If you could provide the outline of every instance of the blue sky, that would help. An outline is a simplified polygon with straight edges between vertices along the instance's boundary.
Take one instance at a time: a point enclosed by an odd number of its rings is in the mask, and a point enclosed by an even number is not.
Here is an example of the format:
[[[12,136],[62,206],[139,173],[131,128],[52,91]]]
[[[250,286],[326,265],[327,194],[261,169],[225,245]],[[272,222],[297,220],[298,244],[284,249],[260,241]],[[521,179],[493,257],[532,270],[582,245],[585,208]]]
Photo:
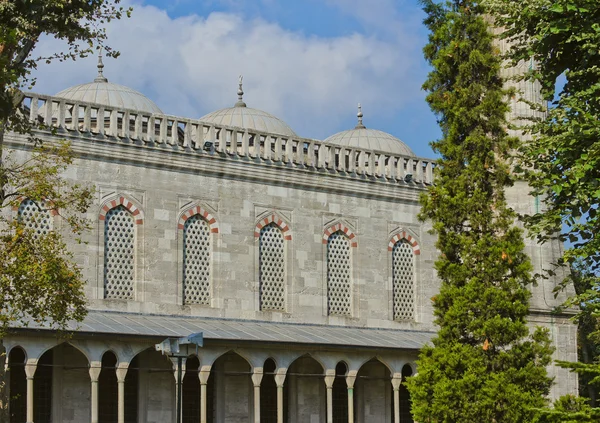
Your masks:
[[[429,69],[422,57],[422,49],[428,36],[422,22],[424,16],[416,0],[125,0],[125,4],[134,6],[132,19],[111,23],[108,28],[109,44],[121,51],[121,58],[105,60],[105,74],[111,81],[137,89],[155,101],[165,113],[196,118],[220,108],[233,105],[236,99],[237,75],[244,74],[245,100],[248,106],[262,109],[284,119],[300,136],[322,139],[339,131],[352,128],[356,123],[356,103],[362,102],[365,126],[389,132],[404,141],[420,156],[430,157],[434,154],[428,144],[440,134],[434,117],[424,100],[426,94],[420,89]],[[36,92],[53,94],[74,84],[89,82],[95,75],[95,60],[91,58],[74,63],[57,63],[39,66]],[[45,39],[37,49],[42,53],[61,47],[55,40]]]

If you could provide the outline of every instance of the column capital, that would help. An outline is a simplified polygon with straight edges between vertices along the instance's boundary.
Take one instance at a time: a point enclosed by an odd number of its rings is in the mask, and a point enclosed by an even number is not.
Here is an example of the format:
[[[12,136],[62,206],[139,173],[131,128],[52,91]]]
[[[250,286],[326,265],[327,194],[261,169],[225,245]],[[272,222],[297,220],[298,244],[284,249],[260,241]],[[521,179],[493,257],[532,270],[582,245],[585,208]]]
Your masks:
[[[394,373],[392,377],[391,381],[393,388],[394,391],[400,390],[399,389],[402,382],[402,374],[400,373]]]
[[[208,381],[210,374],[211,369],[211,365],[202,365],[198,374],[200,381],[201,385],[206,385]]]
[[[332,389],[336,374],[334,369],[327,369],[325,372],[325,376],[324,378],[327,389]]]
[[[253,367],[252,377],[252,381],[254,385],[254,387],[260,387],[264,372],[263,367],[255,367],[254,369]]]
[[[33,379],[37,368],[38,360],[36,359],[28,359],[25,364],[25,370],[26,378],[29,379]]]
[[[121,362],[122,363],[118,363],[116,370],[117,381],[120,383],[124,383],[128,369],[129,363]]]
[[[90,364],[89,373],[91,381],[92,382],[97,382],[99,378],[101,371],[102,365],[101,367],[101,362],[97,361],[94,361],[90,362]]]
[[[176,383],[178,382],[178,367],[179,357],[175,357],[171,356],[168,358],[171,360],[175,379]],[[182,361],[181,370],[182,380],[184,376],[185,377],[187,357],[181,357]]]
[[[287,372],[287,368],[278,368],[276,371],[275,376],[274,376],[277,387],[283,387],[286,377]]]
[[[346,380],[347,388],[349,389],[353,389],[357,376],[358,371],[356,370],[349,370],[346,376]]]

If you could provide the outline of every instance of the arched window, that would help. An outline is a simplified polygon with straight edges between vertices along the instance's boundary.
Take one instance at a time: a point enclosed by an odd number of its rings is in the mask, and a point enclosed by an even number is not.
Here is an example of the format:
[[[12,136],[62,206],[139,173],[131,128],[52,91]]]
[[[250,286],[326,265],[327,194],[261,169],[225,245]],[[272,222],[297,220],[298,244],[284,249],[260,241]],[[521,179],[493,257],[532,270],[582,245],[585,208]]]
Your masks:
[[[260,229],[259,246],[259,273],[260,295],[260,306],[261,310],[268,310],[285,311],[286,305],[285,297],[286,287],[286,278],[284,236],[280,228],[275,223],[271,223]]]
[[[104,268],[104,278],[105,298],[116,299],[134,299],[135,257],[135,224],[134,217],[124,206],[120,205],[109,210],[104,218],[105,224],[104,245],[105,249]]]
[[[351,241],[342,231],[337,231],[330,235],[327,242],[327,279],[328,315],[351,315],[351,255],[350,253]]]
[[[26,199],[21,202],[17,212],[18,218],[26,228],[33,231],[36,236],[48,234],[48,232],[52,230],[52,216],[51,211],[44,207],[43,203],[37,203],[30,199]]]
[[[414,319],[414,256],[413,247],[406,240],[400,240],[393,245],[392,254],[393,301],[393,314],[394,320],[410,320]]]
[[[184,264],[183,287],[184,304],[200,304],[209,305],[211,296],[211,232],[208,222],[197,213],[186,220],[183,228],[184,246]]]

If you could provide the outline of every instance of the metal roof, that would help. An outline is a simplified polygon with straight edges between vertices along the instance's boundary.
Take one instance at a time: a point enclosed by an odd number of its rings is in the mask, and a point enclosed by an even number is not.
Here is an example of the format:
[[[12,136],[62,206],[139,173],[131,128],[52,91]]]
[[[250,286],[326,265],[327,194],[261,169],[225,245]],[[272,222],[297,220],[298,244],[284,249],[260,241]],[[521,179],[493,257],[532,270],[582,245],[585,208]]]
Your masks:
[[[433,338],[434,332],[404,330],[382,329],[304,324],[196,317],[187,317],[96,311],[91,310],[81,324],[71,323],[68,329],[79,333],[160,337],[181,337],[198,332],[203,332],[204,338],[210,340],[264,342],[380,348],[409,349],[419,349]],[[49,330],[48,327],[30,322],[26,329]]]

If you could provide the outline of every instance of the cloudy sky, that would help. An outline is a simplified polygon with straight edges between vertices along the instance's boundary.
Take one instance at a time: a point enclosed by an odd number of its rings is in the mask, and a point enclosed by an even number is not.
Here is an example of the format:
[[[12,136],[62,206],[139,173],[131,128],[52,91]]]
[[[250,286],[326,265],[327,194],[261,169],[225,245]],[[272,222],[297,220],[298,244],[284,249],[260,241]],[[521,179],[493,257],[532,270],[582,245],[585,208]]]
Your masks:
[[[109,44],[121,52],[119,59],[105,59],[105,75],[113,82],[129,86],[140,91],[156,102],[165,113],[196,118],[220,108],[232,106],[236,100],[238,74],[244,74],[244,98],[248,106],[265,110],[284,120],[301,136],[320,139],[342,130],[353,128],[356,123],[356,103],[362,102],[365,126],[388,132],[403,140],[420,156],[431,157],[430,141],[440,136],[436,121],[424,100],[425,94],[420,88],[429,70],[422,57],[422,49],[428,35],[422,23],[424,16],[416,0],[123,0],[134,8],[132,18],[112,23],[108,26]],[[92,81],[96,73],[96,58],[90,58],[76,62],[41,65],[36,73],[38,80],[35,92],[52,94],[73,85]],[[39,53],[54,51],[62,45],[53,39],[44,39],[37,48]]]

